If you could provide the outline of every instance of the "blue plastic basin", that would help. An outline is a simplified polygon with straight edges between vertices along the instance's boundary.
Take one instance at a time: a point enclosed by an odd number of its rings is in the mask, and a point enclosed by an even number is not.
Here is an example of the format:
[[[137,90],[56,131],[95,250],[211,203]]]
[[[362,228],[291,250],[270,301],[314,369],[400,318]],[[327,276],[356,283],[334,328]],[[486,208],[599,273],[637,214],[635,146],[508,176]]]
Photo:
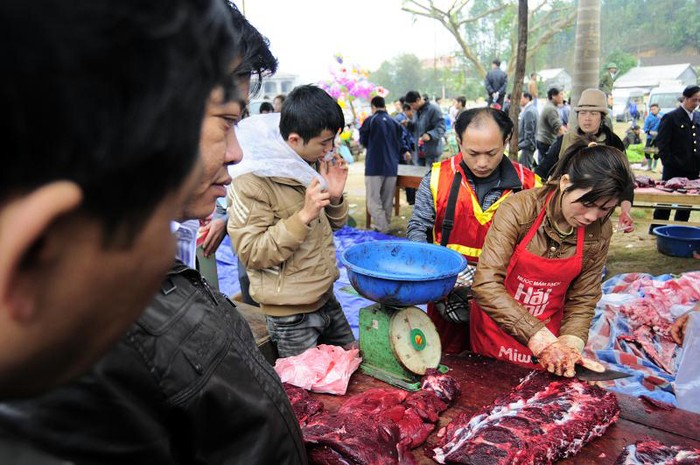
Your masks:
[[[669,226],[661,226],[654,228],[654,233],[656,237],[658,251],[666,255],[678,257],[692,257],[694,251],[700,250],[700,227],[688,226],[678,226],[673,225]]]
[[[346,266],[349,280],[355,289],[365,298],[388,305],[403,306],[421,304],[441,299],[453,289],[458,274],[465,269],[467,262],[462,255],[452,250],[432,244],[404,241],[373,241],[354,245],[346,250],[341,257],[342,263]]]

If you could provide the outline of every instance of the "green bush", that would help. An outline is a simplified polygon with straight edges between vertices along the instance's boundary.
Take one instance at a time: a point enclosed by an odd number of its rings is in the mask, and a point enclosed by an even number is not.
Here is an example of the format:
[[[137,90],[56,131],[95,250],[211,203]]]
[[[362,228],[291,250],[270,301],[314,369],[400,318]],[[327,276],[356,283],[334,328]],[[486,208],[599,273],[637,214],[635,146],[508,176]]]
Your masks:
[[[627,157],[630,163],[639,163],[644,161],[644,144],[635,144],[628,147],[626,151]]]

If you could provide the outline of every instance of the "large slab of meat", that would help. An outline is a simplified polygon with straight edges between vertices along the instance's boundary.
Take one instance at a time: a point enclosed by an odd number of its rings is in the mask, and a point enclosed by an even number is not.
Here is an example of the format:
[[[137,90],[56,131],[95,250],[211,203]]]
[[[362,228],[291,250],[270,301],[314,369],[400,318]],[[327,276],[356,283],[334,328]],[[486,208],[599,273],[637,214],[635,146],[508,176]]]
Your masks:
[[[324,407],[323,403],[311,397],[305,389],[297,387],[288,383],[283,383],[283,387],[289,399],[296,417],[300,425],[304,426],[311,417],[323,411]]]
[[[655,440],[644,440],[635,443],[626,447],[615,463],[615,465],[696,465],[700,464],[700,450],[696,449],[686,449],[675,446],[666,446]]]
[[[439,434],[443,438],[432,451],[433,459],[440,464],[527,465],[550,464],[557,460],[574,455],[590,440],[603,434],[619,417],[620,410],[614,394],[575,379],[557,378],[542,372],[534,372],[527,377],[509,394],[500,398],[473,417],[463,414],[457,417]]]
[[[434,429],[440,413],[447,409],[450,401],[459,394],[459,385],[451,376],[432,372],[423,377],[424,389],[411,393],[395,388],[370,389],[347,399],[340,407],[337,413],[322,412],[322,407],[309,402],[314,400],[304,391],[299,393],[293,386],[284,385],[301,426],[311,464],[320,465],[352,464],[359,465],[413,465],[415,460],[410,450],[424,443]]]

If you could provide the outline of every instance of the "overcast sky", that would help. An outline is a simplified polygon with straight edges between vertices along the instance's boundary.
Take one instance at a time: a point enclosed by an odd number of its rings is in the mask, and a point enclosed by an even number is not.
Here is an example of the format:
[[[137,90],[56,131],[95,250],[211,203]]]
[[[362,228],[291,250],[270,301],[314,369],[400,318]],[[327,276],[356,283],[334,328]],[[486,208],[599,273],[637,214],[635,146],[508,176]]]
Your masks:
[[[279,72],[300,75],[302,82],[315,82],[329,77],[328,68],[333,62],[333,55],[341,52],[348,64],[356,64],[371,71],[376,70],[382,62],[402,53],[412,53],[421,58],[430,58],[450,53],[456,46],[454,39],[435,21],[422,17],[415,19],[412,15],[401,10],[402,0],[244,0],[235,0],[250,22],[264,35],[270,39],[272,50],[280,62]]]

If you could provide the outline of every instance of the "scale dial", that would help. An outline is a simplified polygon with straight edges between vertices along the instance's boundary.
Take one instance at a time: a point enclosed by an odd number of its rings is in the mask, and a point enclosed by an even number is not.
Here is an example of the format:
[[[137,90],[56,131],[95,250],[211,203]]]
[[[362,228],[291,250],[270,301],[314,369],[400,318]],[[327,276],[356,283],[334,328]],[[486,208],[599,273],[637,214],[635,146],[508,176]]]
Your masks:
[[[416,307],[407,307],[397,311],[391,318],[389,334],[392,350],[397,360],[408,370],[422,376],[428,368],[438,368],[441,356],[441,345],[439,337],[434,325],[426,313]]]

